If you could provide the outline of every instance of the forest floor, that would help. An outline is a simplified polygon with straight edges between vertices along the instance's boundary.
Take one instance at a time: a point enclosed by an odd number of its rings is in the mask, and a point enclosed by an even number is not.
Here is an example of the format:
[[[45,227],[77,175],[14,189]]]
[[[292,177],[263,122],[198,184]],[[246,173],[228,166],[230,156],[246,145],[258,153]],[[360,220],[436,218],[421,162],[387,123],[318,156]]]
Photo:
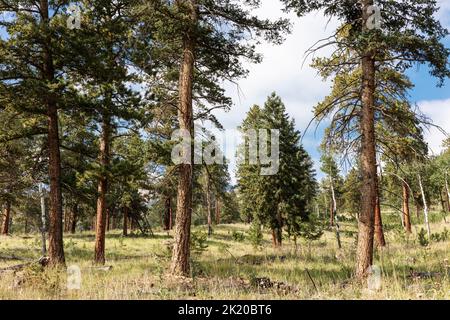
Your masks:
[[[327,230],[320,240],[309,242],[303,240],[298,243],[297,249],[292,241],[286,239],[282,249],[273,249],[269,234],[264,235],[264,244],[256,250],[248,238],[248,226],[241,224],[215,226],[213,237],[206,241],[207,249],[192,254],[192,279],[175,279],[167,275],[170,261],[170,234],[156,229],[153,237],[134,236],[122,237],[119,230],[109,232],[107,236],[107,266],[113,266],[107,270],[95,268],[92,264],[94,244],[94,233],[88,232],[64,236],[67,266],[77,265],[81,271],[81,285],[79,289],[69,290],[67,284],[68,275],[66,271],[49,270],[38,267],[29,267],[17,272],[0,272],[0,299],[314,299],[450,299],[450,239],[430,242],[426,247],[420,245],[417,234],[424,225],[415,225],[412,236],[406,237],[399,224],[397,216],[392,215],[385,224],[387,247],[376,250],[374,265],[379,267],[381,277],[372,276],[369,283],[361,284],[352,279],[355,258],[356,232],[356,222],[343,222],[341,226],[343,249],[338,251],[334,232]],[[40,236],[28,234],[0,237],[0,269],[21,263],[7,258],[12,256],[38,260],[40,253]],[[433,233],[443,233],[450,225],[442,221],[442,214],[435,213],[432,217],[431,229]],[[195,227],[194,232],[197,236],[206,231],[204,227]]]

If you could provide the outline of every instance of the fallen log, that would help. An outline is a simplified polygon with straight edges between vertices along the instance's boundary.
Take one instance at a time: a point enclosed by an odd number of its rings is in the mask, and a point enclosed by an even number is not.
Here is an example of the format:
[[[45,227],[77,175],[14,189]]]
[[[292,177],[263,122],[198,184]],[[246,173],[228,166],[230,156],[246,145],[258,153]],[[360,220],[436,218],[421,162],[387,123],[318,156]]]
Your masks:
[[[26,261],[33,261],[32,259],[21,257],[16,256],[13,254],[12,256],[8,256],[0,255],[0,260],[9,260]]]
[[[23,269],[28,266],[35,264],[40,264],[41,266],[45,266],[48,264],[49,260],[49,258],[47,257],[42,257],[37,260],[26,263],[15,265],[3,268],[0,269],[0,274],[6,272],[14,272],[19,271]]]

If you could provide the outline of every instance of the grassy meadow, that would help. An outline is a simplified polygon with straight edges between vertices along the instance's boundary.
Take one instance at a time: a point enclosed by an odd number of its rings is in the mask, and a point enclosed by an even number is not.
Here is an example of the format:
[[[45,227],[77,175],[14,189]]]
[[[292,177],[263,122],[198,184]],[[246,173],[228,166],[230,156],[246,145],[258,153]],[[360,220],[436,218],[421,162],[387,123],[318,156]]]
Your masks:
[[[450,239],[431,241],[426,247],[419,244],[418,233],[424,225],[415,223],[412,236],[407,237],[399,225],[398,216],[393,214],[385,214],[385,233],[388,244],[385,248],[376,250],[375,261],[381,272],[381,286],[370,289],[366,283],[361,284],[352,279],[356,241],[356,221],[341,222],[342,249],[338,251],[334,230],[326,230],[321,239],[314,241],[299,240],[297,245],[287,239],[281,249],[273,249],[269,233],[265,234],[262,246],[255,248],[249,240],[247,224],[217,225],[212,236],[192,253],[191,271],[192,277],[188,279],[177,279],[167,275],[170,259],[171,234],[157,229],[152,237],[144,237],[136,234],[123,238],[119,230],[109,232],[107,236],[107,268],[97,268],[92,263],[94,247],[94,233],[88,232],[64,236],[67,266],[76,265],[81,269],[81,288],[77,290],[67,290],[67,270],[51,270],[32,265],[19,271],[0,272],[0,299],[317,299],[450,299]],[[0,238],[0,269],[22,263],[13,257],[35,260],[40,257],[40,235],[16,235]],[[432,233],[441,233],[450,228],[450,224],[444,222],[442,213],[432,213]],[[195,238],[206,233],[206,227],[193,227]]]

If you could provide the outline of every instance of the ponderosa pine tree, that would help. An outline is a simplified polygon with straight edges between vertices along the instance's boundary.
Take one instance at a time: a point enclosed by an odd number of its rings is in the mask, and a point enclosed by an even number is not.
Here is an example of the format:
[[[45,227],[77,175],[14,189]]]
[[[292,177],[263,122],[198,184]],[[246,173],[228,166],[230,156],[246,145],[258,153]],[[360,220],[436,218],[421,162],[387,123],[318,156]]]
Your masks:
[[[62,10],[70,1],[55,2],[46,0],[34,1],[15,1],[5,0],[0,3],[0,12],[12,14],[7,19],[3,18],[0,23],[8,35],[0,41],[0,66],[1,96],[3,101],[10,105],[18,112],[28,115],[29,120],[25,127],[29,134],[47,134],[48,168],[50,191],[49,214],[49,264],[53,266],[64,265],[65,261],[63,246],[62,213],[61,168],[59,127],[58,120],[58,110],[64,107],[76,95],[67,85],[64,79],[64,69],[69,63],[71,56],[61,55],[60,28],[66,26],[66,19],[62,18]],[[46,120],[45,126],[39,126],[40,122],[35,119]]]
[[[283,0],[286,6],[286,10],[294,10],[300,17],[311,11],[323,10],[327,16],[336,17],[343,23],[334,36],[320,43],[320,48],[330,45],[336,46],[334,57],[337,52],[351,51],[353,56],[348,60],[341,61],[330,59],[330,73],[339,75],[345,73],[356,66],[361,65],[361,76],[356,79],[361,85],[360,97],[362,107],[359,114],[358,128],[361,138],[361,150],[360,154],[362,178],[362,193],[361,212],[359,216],[359,233],[356,260],[356,277],[361,278],[366,276],[373,259],[374,222],[377,193],[377,178],[375,127],[375,93],[377,88],[376,73],[377,67],[388,65],[399,71],[404,71],[414,65],[428,63],[432,75],[442,81],[450,75],[448,64],[449,50],[445,48],[441,41],[448,33],[435,18],[434,14],[438,8],[435,0],[403,0],[399,1],[381,0],[376,2],[383,18],[379,21],[374,21],[374,0],[351,0],[343,2],[339,0],[328,1],[316,0]],[[348,33],[345,39],[341,37],[342,32]],[[380,21],[380,28],[376,27]]]
[[[164,48],[155,53],[154,60],[158,61],[165,72],[165,82],[163,86],[154,86],[158,97],[164,92],[165,99],[178,109],[178,129],[185,130],[193,135],[194,118],[204,115],[210,115],[211,110],[217,108],[229,108],[232,102],[230,98],[226,97],[220,84],[222,80],[234,81],[245,76],[247,72],[243,67],[240,58],[245,58],[253,62],[260,62],[262,57],[255,52],[255,45],[259,37],[276,44],[282,42],[282,34],[288,30],[287,20],[270,21],[260,19],[250,12],[260,6],[260,0],[243,2],[234,0],[211,1],[207,0],[182,0],[178,1],[152,0],[142,5],[141,12],[145,12],[149,24],[155,26],[154,40],[157,47]],[[178,184],[175,240],[170,271],[173,275],[189,276],[190,233],[192,205],[193,166],[192,162],[178,165]],[[256,37],[249,40],[249,33]],[[194,104],[197,112],[197,117],[194,111]]]

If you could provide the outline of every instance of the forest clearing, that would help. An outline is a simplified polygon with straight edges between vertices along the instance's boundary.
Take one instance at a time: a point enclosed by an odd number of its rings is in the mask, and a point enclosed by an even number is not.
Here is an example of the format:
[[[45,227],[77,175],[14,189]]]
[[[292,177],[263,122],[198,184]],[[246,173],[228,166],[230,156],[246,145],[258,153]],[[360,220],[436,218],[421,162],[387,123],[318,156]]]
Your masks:
[[[418,225],[411,236],[405,239],[398,227],[398,215],[389,212],[386,225],[388,246],[375,252],[375,264],[381,268],[380,286],[371,287],[357,282],[352,278],[356,229],[354,221],[342,224],[342,235],[343,248],[338,250],[333,232],[327,231],[318,241],[300,241],[296,250],[293,242],[287,242],[282,249],[273,248],[270,237],[267,233],[260,247],[255,250],[248,233],[248,225],[240,224],[214,226],[214,234],[206,239],[207,228],[195,227],[193,233],[205,236],[204,249],[198,248],[192,259],[192,277],[188,279],[173,279],[167,275],[170,259],[169,242],[172,236],[160,229],[151,237],[133,236],[123,237],[120,230],[111,231],[106,235],[109,249],[106,265],[112,269],[95,269],[91,263],[94,235],[91,231],[67,236],[65,243],[68,265],[78,265],[81,270],[81,288],[76,290],[67,290],[67,271],[57,271],[34,267],[26,269],[15,275],[11,273],[3,275],[0,285],[0,299],[145,299],[239,299],[251,300],[292,299],[296,300],[319,299],[450,299],[449,235],[443,240],[424,247],[420,245],[417,235],[423,225]],[[4,260],[5,256],[27,258],[35,261],[40,255],[39,237],[23,235],[3,238],[0,247],[0,269],[21,262],[17,260]],[[443,233],[450,228],[449,224],[442,222],[442,215],[433,211],[431,227],[434,233]]]
[[[382,300],[399,299],[450,300],[449,268],[450,241],[450,0],[9,0],[0,0],[0,300],[40,299],[45,300],[211,300],[215,299],[274,300]],[[270,316],[271,309],[248,309],[251,313]]]

